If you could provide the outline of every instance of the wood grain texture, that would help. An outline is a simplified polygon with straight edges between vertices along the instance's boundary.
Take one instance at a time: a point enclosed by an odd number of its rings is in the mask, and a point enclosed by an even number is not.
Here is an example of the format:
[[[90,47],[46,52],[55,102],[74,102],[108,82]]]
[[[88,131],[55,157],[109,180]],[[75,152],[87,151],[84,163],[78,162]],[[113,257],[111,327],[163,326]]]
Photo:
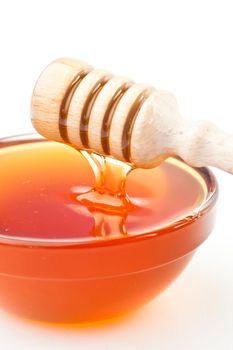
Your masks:
[[[54,61],[45,68],[38,79],[32,94],[31,105],[31,112],[32,122],[37,131],[47,138],[58,141],[62,141],[59,130],[58,118],[59,118],[62,101],[67,90],[72,81],[80,70],[84,69],[92,68],[82,61],[64,58]]]

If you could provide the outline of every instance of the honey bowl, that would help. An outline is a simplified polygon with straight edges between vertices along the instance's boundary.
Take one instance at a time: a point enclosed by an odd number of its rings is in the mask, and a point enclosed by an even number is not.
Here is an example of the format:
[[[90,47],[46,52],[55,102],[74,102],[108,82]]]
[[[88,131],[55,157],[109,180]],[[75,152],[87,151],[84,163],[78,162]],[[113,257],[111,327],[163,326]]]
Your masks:
[[[133,205],[129,212],[119,217],[115,214],[110,217],[117,230],[105,231],[106,235],[100,235],[96,227],[109,226],[105,216],[87,208],[77,201],[77,193],[92,186],[93,176],[89,165],[80,153],[68,146],[46,140],[36,135],[25,135],[0,140],[0,307],[25,318],[42,321],[76,323],[94,322],[112,318],[133,311],[151,300],[167,288],[184,269],[200,245],[209,235],[214,225],[215,207],[218,191],[215,177],[208,168],[192,168],[179,159],[169,158],[158,167],[150,170],[135,170],[130,173],[126,181],[126,190]]]

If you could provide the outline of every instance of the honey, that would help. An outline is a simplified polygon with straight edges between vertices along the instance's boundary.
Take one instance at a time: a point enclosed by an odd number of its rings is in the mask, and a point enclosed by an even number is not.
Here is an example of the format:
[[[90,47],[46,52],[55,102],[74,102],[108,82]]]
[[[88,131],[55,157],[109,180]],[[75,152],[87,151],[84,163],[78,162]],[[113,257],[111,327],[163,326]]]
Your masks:
[[[209,174],[190,168],[178,159],[171,158],[155,169],[147,170],[132,170],[130,166],[114,160],[85,152],[81,153],[69,146],[41,139],[30,139],[21,141],[0,143],[0,302],[4,307],[25,317],[56,322],[88,322],[112,317],[132,310],[150,300],[167,286],[187,264],[197,247],[207,236],[212,228],[214,199],[209,208],[202,208],[205,201],[215,192],[214,185],[208,183],[214,181]]]
[[[0,208],[0,233],[12,236],[41,239],[67,239],[74,238],[79,241],[96,240],[95,233],[95,211],[101,211],[109,216],[109,223],[116,216],[122,216],[127,234],[134,235],[154,231],[165,224],[169,225],[176,219],[180,219],[200,205],[206,195],[205,185],[201,178],[181,169],[180,161],[170,160],[154,170],[134,170],[128,177],[125,188],[126,173],[130,171],[130,167],[122,163],[109,159],[105,173],[101,172],[101,159],[92,165],[96,174],[95,181],[91,167],[80,153],[68,146],[45,141],[13,146],[4,150],[1,155],[1,166],[0,181],[1,185]],[[107,235],[120,238],[119,233],[113,230]]]

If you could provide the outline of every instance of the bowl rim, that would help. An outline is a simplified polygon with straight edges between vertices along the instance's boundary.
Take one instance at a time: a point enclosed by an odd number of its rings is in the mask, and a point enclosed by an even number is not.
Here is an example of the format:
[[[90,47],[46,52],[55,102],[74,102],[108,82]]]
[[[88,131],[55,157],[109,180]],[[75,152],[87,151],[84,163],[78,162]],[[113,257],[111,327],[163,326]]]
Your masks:
[[[104,246],[115,243],[120,244],[123,240],[125,244],[128,240],[128,242],[136,241],[148,238],[167,234],[191,224],[211,209],[215,204],[217,200],[219,192],[219,189],[216,177],[210,169],[206,167],[193,167],[184,162],[180,157],[173,157],[183,162],[188,166],[198,172],[205,182],[207,189],[207,196],[204,201],[193,210],[191,216],[190,214],[176,220],[172,223],[149,232],[135,235],[130,235],[127,237],[122,238],[116,237],[106,240],[85,240],[81,241],[73,238],[67,239],[46,239],[25,237],[11,236],[5,235],[0,233],[0,244],[14,245],[15,246],[21,245],[39,246],[51,248],[62,246],[78,246],[82,247],[87,246],[89,247],[94,246]],[[55,141],[46,139],[37,133],[28,132],[30,133],[17,134],[0,138],[0,149],[9,146],[15,145],[20,141],[25,141],[25,143],[30,143],[34,141],[40,142],[55,142]],[[4,145],[7,141],[8,145]]]

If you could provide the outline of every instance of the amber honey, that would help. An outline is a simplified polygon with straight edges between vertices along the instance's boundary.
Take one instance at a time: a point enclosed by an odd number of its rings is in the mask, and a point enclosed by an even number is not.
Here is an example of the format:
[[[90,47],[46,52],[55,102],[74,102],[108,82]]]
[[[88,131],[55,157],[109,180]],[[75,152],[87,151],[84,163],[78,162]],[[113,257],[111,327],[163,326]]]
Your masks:
[[[128,166],[96,155],[82,154],[69,146],[39,139],[35,140],[0,142],[0,304],[4,307],[28,318],[60,322],[88,322],[112,317],[132,310],[150,300],[168,286],[175,277],[182,271],[198,246],[209,234],[213,224],[213,210],[216,194],[214,178],[206,169],[198,171],[189,167],[179,160],[171,158],[155,169],[147,170],[133,170]]]

